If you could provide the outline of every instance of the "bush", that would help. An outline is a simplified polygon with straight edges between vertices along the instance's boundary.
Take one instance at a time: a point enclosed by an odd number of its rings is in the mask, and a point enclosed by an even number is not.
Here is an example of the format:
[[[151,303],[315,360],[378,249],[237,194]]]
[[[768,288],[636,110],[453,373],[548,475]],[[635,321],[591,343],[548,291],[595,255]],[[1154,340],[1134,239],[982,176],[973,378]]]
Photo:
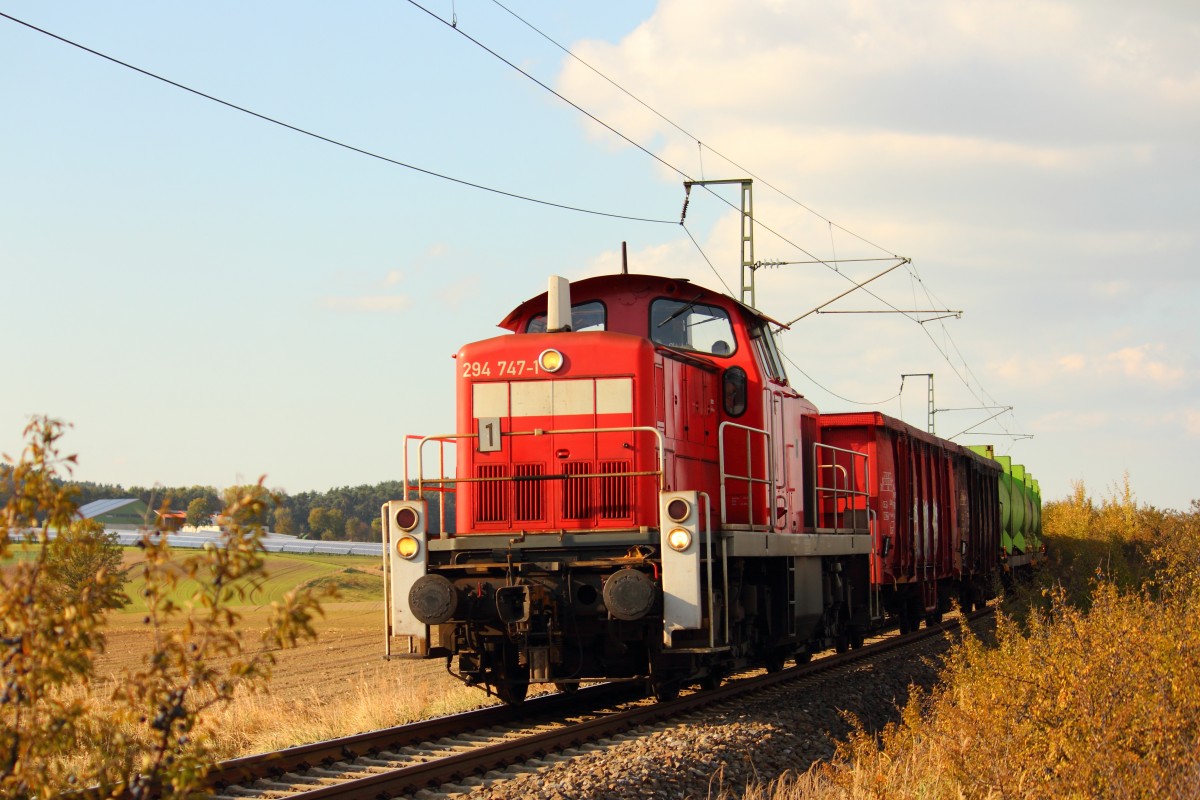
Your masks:
[[[1200,633],[1184,603],[1157,603],[1145,594],[1123,593],[1109,582],[1098,586],[1087,613],[1056,598],[1051,615],[1033,614],[1027,635],[1001,618],[996,648],[987,648],[970,636],[953,649],[941,688],[908,704],[901,724],[885,731],[880,741],[860,730],[841,751],[842,764],[823,770],[823,779],[856,797],[1195,797],[1200,776]]]
[[[115,534],[107,534],[102,524],[93,520],[76,520],[47,543],[46,586],[60,604],[73,605],[94,602],[99,609],[117,609],[129,604],[129,599],[122,592],[126,571],[122,566],[123,552]]]
[[[929,694],[915,696],[904,709],[902,720],[877,737],[859,728],[832,763],[755,791],[782,797],[919,798],[1200,797],[1200,630],[1193,611],[1200,598],[1200,504],[1193,503],[1189,513],[1163,512],[1138,506],[1126,481],[1124,490],[1097,506],[1079,484],[1069,500],[1050,505],[1044,518],[1047,543],[1058,559],[1025,595],[1039,599],[1019,624],[1011,617],[999,614],[994,647],[968,635],[950,650],[940,686]]]
[[[104,648],[103,615],[120,601],[120,578],[112,560],[111,543],[88,526],[76,523],[72,490],[63,487],[58,472],[71,470],[75,456],[60,457],[58,446],[64,425],[48,418],[37,418],[26,428],[27,445],[19,460],[5,472],[7,500],[0,512],[0,558],[20,556],[0,577],[0,796],[55,798],[71,787],[98,786],[108,796],[184,798],[197,795],[212,760],[206,742],[191,734],[205,711],[230,702],[241,687],[261,686],[269,676],[275,649],[315,635],[310,622],[321,607],[313,591],[294,591],[274,605],[273,620],[262,636],[262,649],[246,652],[233,602],[251,596],[264,579],[260,522],[272,501],[260,482],[231,494],[221,519],[226,528],[223,543],[174,560],[165,537],[143,536],[141,570],[148,611],[143,621],[155,647],[139,669],[126,671],[107,703],[77,690],[94,678],[94,659]],[[173,601],[173,591],[184,577],[196,581],[196,590],[182,602]]]

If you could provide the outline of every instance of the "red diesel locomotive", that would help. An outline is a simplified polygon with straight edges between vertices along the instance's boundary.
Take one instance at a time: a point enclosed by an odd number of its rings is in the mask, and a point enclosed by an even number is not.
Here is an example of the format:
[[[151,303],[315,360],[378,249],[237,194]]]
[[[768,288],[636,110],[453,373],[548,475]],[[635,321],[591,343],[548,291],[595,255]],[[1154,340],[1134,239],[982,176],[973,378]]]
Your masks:
[[[646,680],[660,699],[693,682],[713,687],[732,669],[756,663],[773,670],[825,648],[859,646],[867,633],[896,620],[904,631],[940,617],[956,595],[966,607],[983,602],[1001,563],[997,462],[878,413],[824,415],[789,385],[768,318],[735,300],[679,279],[622,274],[579,281],[551,280],[551,291],[521,304],[500,324],[511,333],[466,345],[457,353],[457,427],[453,434],[414,438],[415,477],[405,476],[414,497],[384,505],[387,654],[446,658],[453,674],[519,703],[532,682],[568,689],[585,680]],[[452,494],[455,521],[432,533],[430,519],[446,520]],[[445,474],[446,455],[453,455],[453,475]]]

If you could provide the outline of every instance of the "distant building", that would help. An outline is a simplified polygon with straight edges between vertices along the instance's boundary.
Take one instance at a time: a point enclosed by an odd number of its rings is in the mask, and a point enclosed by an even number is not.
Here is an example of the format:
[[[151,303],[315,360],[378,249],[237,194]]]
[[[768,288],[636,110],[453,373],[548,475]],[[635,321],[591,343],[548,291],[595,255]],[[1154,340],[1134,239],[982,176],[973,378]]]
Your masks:
[[[149,516],[149,510],[146,503],[136,498],[127,498],[123,499],[106,499],[94,501],[83,506],[77,511],[80,518],[95,520],[103,524],[105,528],[119,530],[134,530],[144,526]]]
[[[159,521],[158,530],[170,532],[178,532],[186,523],[187,512],[183,511],[156,511]]]

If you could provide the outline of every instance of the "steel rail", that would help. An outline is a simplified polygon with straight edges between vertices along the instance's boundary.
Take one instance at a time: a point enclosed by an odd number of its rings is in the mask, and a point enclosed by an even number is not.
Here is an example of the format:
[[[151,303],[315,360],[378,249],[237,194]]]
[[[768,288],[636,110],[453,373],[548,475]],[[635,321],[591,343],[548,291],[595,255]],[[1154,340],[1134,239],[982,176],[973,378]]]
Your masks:
[[[392,748],[400,748],[475,731],[482,728],[513,723],[536,724],[537,718],[563,714],[583,708],[594,709],[606,702],[630,700],[631,688],[628,684],[603,684],[579,689],[575,692],[549,695],[533,698],[518,706],[499,705],[364,733],[222,761],[209,772],[206,782],[210,788],[249,783],[255,780],[362,756]]]

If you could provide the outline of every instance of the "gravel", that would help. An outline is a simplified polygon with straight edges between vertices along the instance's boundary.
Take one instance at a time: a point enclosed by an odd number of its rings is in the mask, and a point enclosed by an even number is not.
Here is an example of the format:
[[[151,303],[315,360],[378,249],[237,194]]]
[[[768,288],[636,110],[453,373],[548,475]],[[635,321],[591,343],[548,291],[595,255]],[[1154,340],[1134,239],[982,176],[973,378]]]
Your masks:
[[[844,712],[853,713],[868,730],[877,730],[897,719],[914,685],[930,688],[938,677],[935,657],[896,654],[879,661],[707,709],[679,720],[642,729],[550,759],[464,782],[461,786],[442,788],[442,794],[423,793],[417,797],[454,795],[469,800],[514,800],[519,797],[552,800],[651,798],[670,800],[718,797],[724,790],[738,797],[748,784],[769,781],[788,771],[805,771],[814,762],[830,758],[851,728]],[[933,647],[945,649],[940,640]]]

